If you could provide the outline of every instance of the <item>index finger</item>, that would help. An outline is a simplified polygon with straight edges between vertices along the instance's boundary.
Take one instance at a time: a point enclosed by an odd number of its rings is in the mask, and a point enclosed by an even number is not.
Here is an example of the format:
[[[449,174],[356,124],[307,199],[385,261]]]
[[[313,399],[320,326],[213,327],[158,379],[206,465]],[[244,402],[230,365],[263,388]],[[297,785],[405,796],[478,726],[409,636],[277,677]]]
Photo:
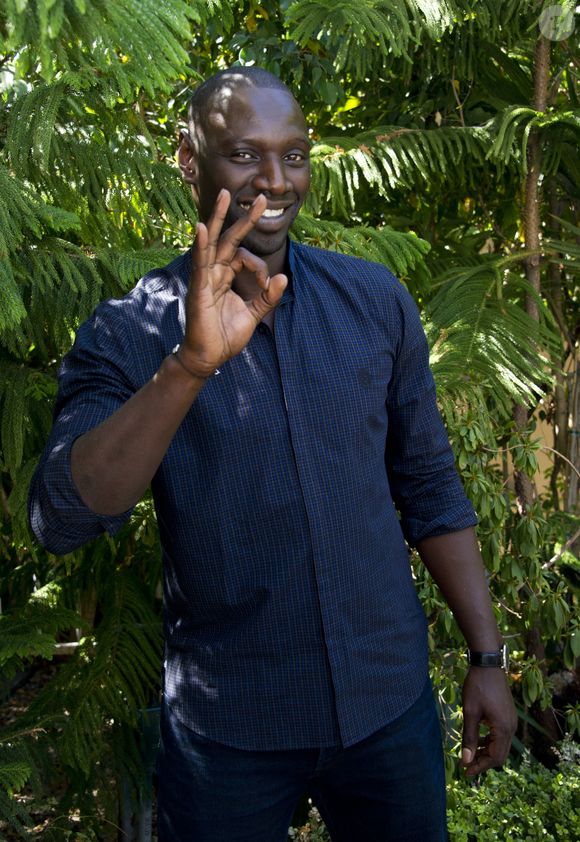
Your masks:
[[[267,205],[267,199],[263,194],[259,194],[254,200],[250,208],[245,216],[239,219],[229,228],[225,231],[218,241],[215,262],[225,263],[229,264],[233,259],[241,243],[248,233],[254,228],[261,217]]]

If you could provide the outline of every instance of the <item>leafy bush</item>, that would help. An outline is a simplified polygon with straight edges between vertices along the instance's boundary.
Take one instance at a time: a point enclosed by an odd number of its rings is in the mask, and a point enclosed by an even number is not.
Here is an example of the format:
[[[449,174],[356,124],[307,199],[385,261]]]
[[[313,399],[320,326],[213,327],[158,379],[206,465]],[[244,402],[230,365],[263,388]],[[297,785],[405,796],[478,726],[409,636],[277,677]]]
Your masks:
[[[549,770],[539,763],[524,762],[517,768],[507,767],[502,770],[492,770],[480,781],[473,783],[463,780],[453,781],[448,787],[448,815],[450,842],[496,842],[503,839],[512,842],[574,842],[580,838],[580,750],[569,749],[556,770]]]

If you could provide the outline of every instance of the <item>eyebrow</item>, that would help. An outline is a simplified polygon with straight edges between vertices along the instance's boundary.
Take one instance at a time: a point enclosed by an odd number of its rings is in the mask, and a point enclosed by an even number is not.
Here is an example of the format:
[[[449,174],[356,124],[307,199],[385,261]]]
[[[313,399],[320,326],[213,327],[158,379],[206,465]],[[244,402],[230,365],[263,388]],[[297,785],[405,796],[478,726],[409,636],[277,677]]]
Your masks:
[[[236,145],[246,144],[258,146],[263,145],[263,139],[260,137],[246,137],[240,138],[232,137],[228,137],[226,142]],[[288,142],[287,146],[298,144],[303,145],[310,149],[312,144],[309,138],[305,134],[291,138]]]

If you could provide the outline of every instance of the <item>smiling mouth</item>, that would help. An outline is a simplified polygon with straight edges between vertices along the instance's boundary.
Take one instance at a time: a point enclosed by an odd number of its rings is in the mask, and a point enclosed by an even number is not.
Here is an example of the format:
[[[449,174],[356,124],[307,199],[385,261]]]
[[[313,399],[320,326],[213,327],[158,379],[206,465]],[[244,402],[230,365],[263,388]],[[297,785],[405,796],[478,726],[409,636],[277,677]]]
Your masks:
[[[262,218],[278,218],[282,216],[287,208],[280,208],[276,209],[266,208],[262,214]],[[239,202],[240,206],[244,211],[249,211],[252,206],[250,202]]]

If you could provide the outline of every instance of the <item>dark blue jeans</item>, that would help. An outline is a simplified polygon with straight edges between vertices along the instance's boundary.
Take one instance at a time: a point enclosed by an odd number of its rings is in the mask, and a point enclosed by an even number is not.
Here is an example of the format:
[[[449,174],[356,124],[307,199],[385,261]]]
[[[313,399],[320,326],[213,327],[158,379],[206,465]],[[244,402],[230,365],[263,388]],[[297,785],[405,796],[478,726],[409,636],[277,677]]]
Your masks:
[[[317,749],[278,751],[242,751],[201,737],[184,726],[166,706],[162,710],[159,760],[158,819],[159,842],[285,842],[295,807],[301,795],[306,791],[318,807],[334,842],[444,842],[447,838],[445,814],[445,786],[440,727],[429,682],[419,699],[404,715],[361,742],[348,748],[336,747]]]

